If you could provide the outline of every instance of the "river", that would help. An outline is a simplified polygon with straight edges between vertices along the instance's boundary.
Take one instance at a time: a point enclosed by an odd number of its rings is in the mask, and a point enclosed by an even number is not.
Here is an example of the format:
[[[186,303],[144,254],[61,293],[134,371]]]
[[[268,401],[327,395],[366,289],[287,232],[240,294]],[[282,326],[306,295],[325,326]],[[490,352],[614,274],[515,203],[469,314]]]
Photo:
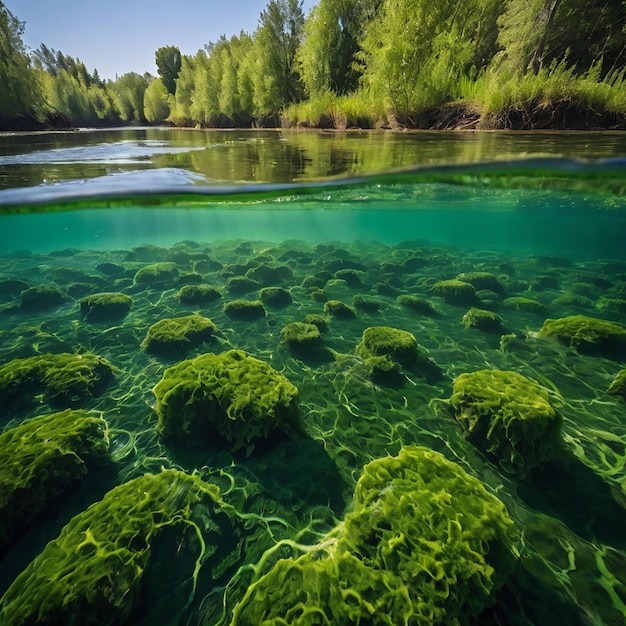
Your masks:
[[[8,624],[64,622],[169,625],[257,624],[277,617],[289,623],[399,623],[459,623],[525,626],[619,624],[626,620],[626,373],[626,135],[618,132],[568,133],[217,131],[131,128],[0,136],[0,450],[11,450],[0,469],[0,564],[0,622]]]

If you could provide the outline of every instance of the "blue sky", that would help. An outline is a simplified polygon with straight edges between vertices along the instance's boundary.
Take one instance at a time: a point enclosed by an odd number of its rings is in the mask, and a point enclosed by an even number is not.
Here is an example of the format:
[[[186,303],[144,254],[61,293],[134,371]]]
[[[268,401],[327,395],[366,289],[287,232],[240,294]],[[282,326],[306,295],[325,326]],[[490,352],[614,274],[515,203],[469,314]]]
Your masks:
[[[243,30],[252,33],[258,25],[259,15],[267,4],[267,0],[66,0],[4,0],[4,4],[17,18],[26,23],[23,41],[32,50],[43,44],[84,61],[89,71],[97,68],[102,78],[112,78],[130,71],[157,73],[153,55],[160,46],[177,45],[183,54],[193,54],[207,43],[216,40],[223,34],[229,37]],[[317,0],[304,0],[303,7],[306,16]]]

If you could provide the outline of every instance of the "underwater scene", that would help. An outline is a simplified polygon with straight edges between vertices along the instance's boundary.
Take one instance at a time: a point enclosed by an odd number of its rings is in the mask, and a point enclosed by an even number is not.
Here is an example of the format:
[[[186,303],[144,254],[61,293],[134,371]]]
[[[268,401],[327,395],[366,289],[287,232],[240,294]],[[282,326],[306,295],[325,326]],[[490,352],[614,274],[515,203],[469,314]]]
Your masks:
[[[619,158],[585,161],[549,157],[468,164],[430,165],[334,180],[205,186],[138,177],[133,193],[98,180],[61,186],[17,186],[0,192],[0,624],[258,625],[263,624],[622,625],[626,620],[626,163]]]

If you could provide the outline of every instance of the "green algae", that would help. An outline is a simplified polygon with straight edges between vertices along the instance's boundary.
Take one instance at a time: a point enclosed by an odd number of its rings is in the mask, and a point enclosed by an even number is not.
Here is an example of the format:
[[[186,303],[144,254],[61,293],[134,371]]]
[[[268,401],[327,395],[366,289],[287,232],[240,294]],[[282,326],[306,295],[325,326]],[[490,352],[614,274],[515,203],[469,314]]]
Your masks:
[[[135,273],[134,278],[135,283],[150,286],[160,286],[165,283],[173,282],[178,275],[179,271],[175,263],[169,262],[162,262],[148,265],[141,268]]]
[[[90,353],[82,354],[60,353],[62,354],[45,354],[13,360],[0,367],[0,392],[7,408],[33,402],[33,394],[43,393],[45,400],[53,406],[74,405],[98,395],[104,390],[113,376],[113,366],[105,359]]]
[[[28,288],[20,293],[20,298],[19,307],[22,311],[30,313],[59,307],[65,303],[67,298],[60,290],[55,287],[44,285],[38,285]]]
[[[500,316],[490,311],[475,308],[471,308],[463,317],[461,322],[464,327],[470,329],[475,329],[489,333],[501,333],[503,330],[503,321]]]
[[[523,478],[534,468],[553,458],[560,447],[560,437],[562,418],[552,404],[546,389],[516,372],[495,370],[483,370],[463,374],[455,379],[450,402],[457,420],[478,446],[497,460],[498,464],[504,471]]]
[[[473,271],[475,272],[464,272],[457,275],[456,279],[463,282],[471,284],[476,290],[489,290],[501,296],[505,294],[506,290],[504,286],[500,281],[497,276],[491,273],[487,272]]]
[[[410,333],[400,329],[381,326],[367,328],[363,333],[362,340],[356,349],[357,353],[364,358],[373,357],[384,357],[408,367],[414,364],[418,359],[419,346],[414,336]]]
[[[259,299],[263,304],[273,308],[283,308],[292,304],[293,300],[289,291],[282,287],[264,287],[259,292]]]
[[[575,349],[583,353],[615,355],[623,354],[626,349],[626,326],[617,322],[603,320],[583,315],[576,315],[557,319],[546,319],[538,334],[539,336],[554,339],[567,346]]]
[[[266,313],[262,301],[253,301],[242,299],[237,299],[224,304],[223,311],[229,317],[236,320],[242,320],[253,321],[265,317]]]
[[[436,282],[431,286],[431,292],[435,295],[440,297],[449,304],[460,305],[474,304],[477,300],[475,287],[469,283],[456,279],[450,279]]]
[[[506,307],[514,309],[518,311],[541,314],[545,313],[546,309],[545,305],[535,300],[521,296],[514,296],[505,299],[504,304]]]
[[[17,626],[53,624],[111,626],[128,622],[133,612],[142,602],[146,590],[142,583],[149,570],[153,544],[165,530],[174,530],[180,535],[180,541],[193,542],[197,561],[187,574],[193,585],[200,564],[211,553],[209,539],[216,543],[223,540],[232,524],[232,511],[221,499],[217,487],[175,470],[166,470],[156,475],[148,474],[112,489],[103,499],[75,517],[63,528],[58,538],[50,542],[15,581],[0,600],[0,621],[7,626]]]
[[[203,304],[212,302],[221,298],[222,296],[220,292],[214,287],[210,285],[202,283],[197,284],[190,284],[182,286],[177,292],[176,296],[183,304]]]
[[[513,543],[515,536],[513,524],[503,504],[476,479],[438,453],[423,447],[408,446],[402,449],[398,456],[374,460],[365,466],[354,492],[354,510],[346,515],[345,520],[305,554],[295,559],[280,560],[272,569],[253,584],[234,612],[232,626],[304,624],[396,624],[453,625],[466,624],[493,601],[493,593],[503,584],[514,566]]]
[[[281,331],[281,341],[289,346],[289,348],[298,352],[315,351],[321,346],[321,335],[320,330],[317,325],[301,322],[293,322],[286,325]]]
[[[354,309],[342,301],[334,299],[330,299],[325,302],[324,307],[324,311],[326,314],[339,319],[351,319],[357,317]]]
[[[613,395],[617,395],[621,396],[626,400],[626,369],[621,369],[618,373],[607,389],[607,393]]]
[[[34,517],[40,513],[53,498],[66,491],[86,474],[89,466],[98,459],[106,456],[109,446],[106,421],[83,410],[69,410],[34,418],[4,432],[0,437],[0,448],[3,460],[0,475],[0,546],[4,545],[16,534],[30,525]]]
[[[298,413],[298,390],[281,374],[265,363],[238,350],[232,350],[219,355],[208,353],[166,369],[161,380],[153,389],[156,399],[155,410],[158,417],[158,431],[165,437],[173,436],[188,439],[192,444],[198,435],[203,439],[217,435],[229,443],[233,451],[244,449],[248,454],[253,450],[258,439],[266,439],[277,431],[288,432],[294,429]]]
[[[186,352],[192,348],[212,339],[218,330],[216,325],[209,319],[199,315],[189,315],[175,318],[169,318],[161,320],[150,327],[141,345],[142,349],[155,354],[174,355]]]
[[[130,311],[132,304],[132,298],[126,294],[114,292],[104,292],[87,296],[79,300],[80,312],[83,317],[86,321],[95,322],[115,320],[126,315]]]
[[[436,311],[432,303],[427,299],[412,295],[406,294],[402,294],[397,297],[396,300],[399,305],[423,315],[432,316],[436,314]]]

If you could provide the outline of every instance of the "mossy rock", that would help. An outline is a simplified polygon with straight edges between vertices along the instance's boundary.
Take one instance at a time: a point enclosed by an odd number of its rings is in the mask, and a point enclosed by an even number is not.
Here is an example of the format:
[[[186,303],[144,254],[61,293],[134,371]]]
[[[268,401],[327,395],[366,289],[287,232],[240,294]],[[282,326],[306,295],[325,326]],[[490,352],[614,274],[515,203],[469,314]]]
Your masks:
[[[296,559],[283,559],[251,586],[233,613],[233,626],[304,624],[377,624],[388,626],[411,624],[421,626],[466,624],[493,602],[493,593],[503,585],[514,566],[512,545],[516,538],[514,526],[503,504],[476,479],[438,453],[428,449],[411,446],[402,449],[398,456],[375,460],[366,465],[355,489],[353,511],[313,549]]]
[[[156,286],[172,282],[178,276],[179,272],[175,263],[169,262],[162,262],[148,265],[141,268],[135,273],[134,278],[135,283],[151,286]]]
[[[283,308],[292,304],[293,300],[290,293],[287,289],[280,287],[263,287],[259,293],[259,298],[263,304],[273,308]]]
[[[383,303],[379,300],[362,296],[356,296],[353,300],[352,306],[356,309],[365,313],[370,314],[374,314],[379,313],[383,305]]]
[[[457,420],[477,446],[496,459],[500,467],[506,472],[523,478],[534,468],[553,458],[560,445],[560,437],[562,418],[551,402],[547,390],[531,380],[513,371],[482,370],[477,372],[461,374],[454,382],[450,402]]]
[[[36,312],[58,307],[64,304],[67,298],[60,290],[55,287],[42,285],[37,285],[28,288],[21,292],[19,307],[23,312]]]
[[[289,267],[281,265],[277,266],[266,264],[261,264],[246,271],[246,277],[251,279],[264,286],[270,286],[279,284],[285,280],[291,279],[293,275],[292,271]]]
[[[60,353],[62,354],[43,354],[25,358],[15,359],[0,367],[0,392],[5,408],[30,403],[37,394],[43,393],[45,400],[54,406],[73,406],[83,401],[99,395],[113,377],[113,366],[105,359],[89,353],[83,354]]]
[[[322,289],[314,289],[309,292],[309,295],[313,301],[326,303],[329,299],[329,295]]]
[[[158,429],[161,435],[183,438],[193,442],[199,438],[209,438],[216,434],[230,444],[233,452],[244,448],[248,454],[254,449],[255,440],[268,438],[276,431],[289,432],[294,427],[298,413],[298,390],[281,374],[265,363],[238,350],[232,350],[219,355],[208,353],[166,369],[161,380],[154,388],[156,399],[155,410],[158,416]]]
[[[399,305],[417,313],[428,316],[432,316],[436,314],[434,307],[431,302],[426,299],[414,295],[406,294],[397,296],[396,301]]]
[[[431,292],[435,295],[440,297],[449,304],[458,305],[465,305],[477,302],[476,290],[474,286],[469,283],[455,279],[445,280],[434,283],[431,288]]]
[[[184,304],[205,304],[220,299],[223,295],[214,287],[207,284],[187,284],[180,288],[175,296]]]
[[[4,546],[16,533],[28,526],[32,519],[45,509],[50,500],[72,487],[75,482],[83,478],[92,462],[105,456],[109,447],[106,421],[85,411],[68,409],[62,412],[34,418],[0,435],[0,448],[3,460],[0,472],[0,546]]]
[[[626,327],[619,323],[595,318],[583,315],[575,315],[557,319],[546,319],[538,334],[541,337],[552,338],[567,346],[575,349],[583,353],[593,354],[622,355],[626,350]]]
[[[468,272],[460,273],[456,278],[461,281],[471,284],[477,291],[484,290],[490,290],[504,297],[506,290],[504,286],[494,274],[487,272],[476,271],[474,272]]]
[[[326,332],[328,329],[328,323],[325,317],[319,314],[307,314],[303,320],[303,323],[315,325],[321,332]]]
[[[471,308],[463,317],[461,322],[464,327],[470,329],[475,329],[489,333],[501,333],[503,330],[503,321],[500,316],[490,311],[475,308]]]
[[[600,310],[605,311],[619,315],[626,315],[626,299],[603,297],[598,300],[597,306]]]
[[[576,307],[586,309],[591,309],[595,306],[592,300],[582,295],[571,293],[566,293],[553,300],[551,304],[554,306],[571,307]]]
[[[184,576],[185,595],[192,595],[195,574],[194,569],[232,536],[234,510],[222,501],[217,487],[175,470],[166,470],[156,475],[144,475],[112,489],[104,498],[73,518],[16,579],[0,600],[0,622],[5,626],[14,626],[63,624],[70,626],[115,626],[130,622],[133,612],[139,608],[149,591],[145,584],[146,580],[156,580],[153,570],[160,557],[153,553],[163,547],[162,537],[174,537],[179,551],[168,565],[168,578]],[[185,608],[183,599],[177,609],[179,613]],[[152,607],[141,607],[144,612]]]
[[[376,383],[384,385],[392,385],[398,383],[402,377],[402,367],[397,361],[387,356],[373,356],[367,357],[363,360],[363,370],[366,377]]]
[[[22,292],[28,289],[29,285],[23,281],[16,279],[10,279],[0,278],[0,297],[7,296],[18,296]]]
[[[109,321],[118,319],[124,316],[130,311],[132,304],[132,298],[126,294],[113,292],[105,292],[87,296],[79,301],[80,309],[81,313],[85,320],[92,322]]]
[[[281,342],[286,344],[290,349],[299,353],[302,352],[316,351],[320,346],[322,341],[320,330],[317,325],[300,322],[293,322],[286,325],[281,331]]]
[[[228,302],[224,305],[223,310],[226,315],[232,319],[251,321],[265,317],[266,313],[261,301],[254,301],[239,299]]]
[[[344,281],[348,287],[353,288],[359,288],[363,285],[360,274],[353,269],[342,269],[335,272],[334,276],[336,279]]]
[[[225,288],[230,294],[237,295],[241,295],[255,291],[259,289],[261,283],[244,276],[235,276],[230,278],[226,281]]]
[[[418,358],[418,344],[414,336],[410,333],[406,331],[394,328],[384,326],[368,327],[363,333],[361,342],[357,347],[357,353],[363,358],[386,356],[404,366],[410,366],[416,362]]]
[[[217,326],[208,318],[198,315],[190,315],[174,318],[169,318],[161,320],[150,327],[141,347],[148,352],[159,354],[178,354],[183,353],[211,339],[217,331]]]
[[[545,313],[546,309],[545,305],[535,300],[520,296],[515,296],[504,299],[504,305],[507,307],[521,312],[543,314]]]
[[[328,315],[330,315],[339,319],[352,319],[356,317],[356,315],[353,309],[342,301],[333,299],[325,302],[324,307],[324,312]]]
[[[626,399],[626,369],[621,369],[618,373],[612,382],[607,389],[607,393],[613,395],[618,395]]]
[[[107,276],[115,277],[125,273],[127,269],[122,265],[114,262],[106,261],[96,265],[95,269]]]

